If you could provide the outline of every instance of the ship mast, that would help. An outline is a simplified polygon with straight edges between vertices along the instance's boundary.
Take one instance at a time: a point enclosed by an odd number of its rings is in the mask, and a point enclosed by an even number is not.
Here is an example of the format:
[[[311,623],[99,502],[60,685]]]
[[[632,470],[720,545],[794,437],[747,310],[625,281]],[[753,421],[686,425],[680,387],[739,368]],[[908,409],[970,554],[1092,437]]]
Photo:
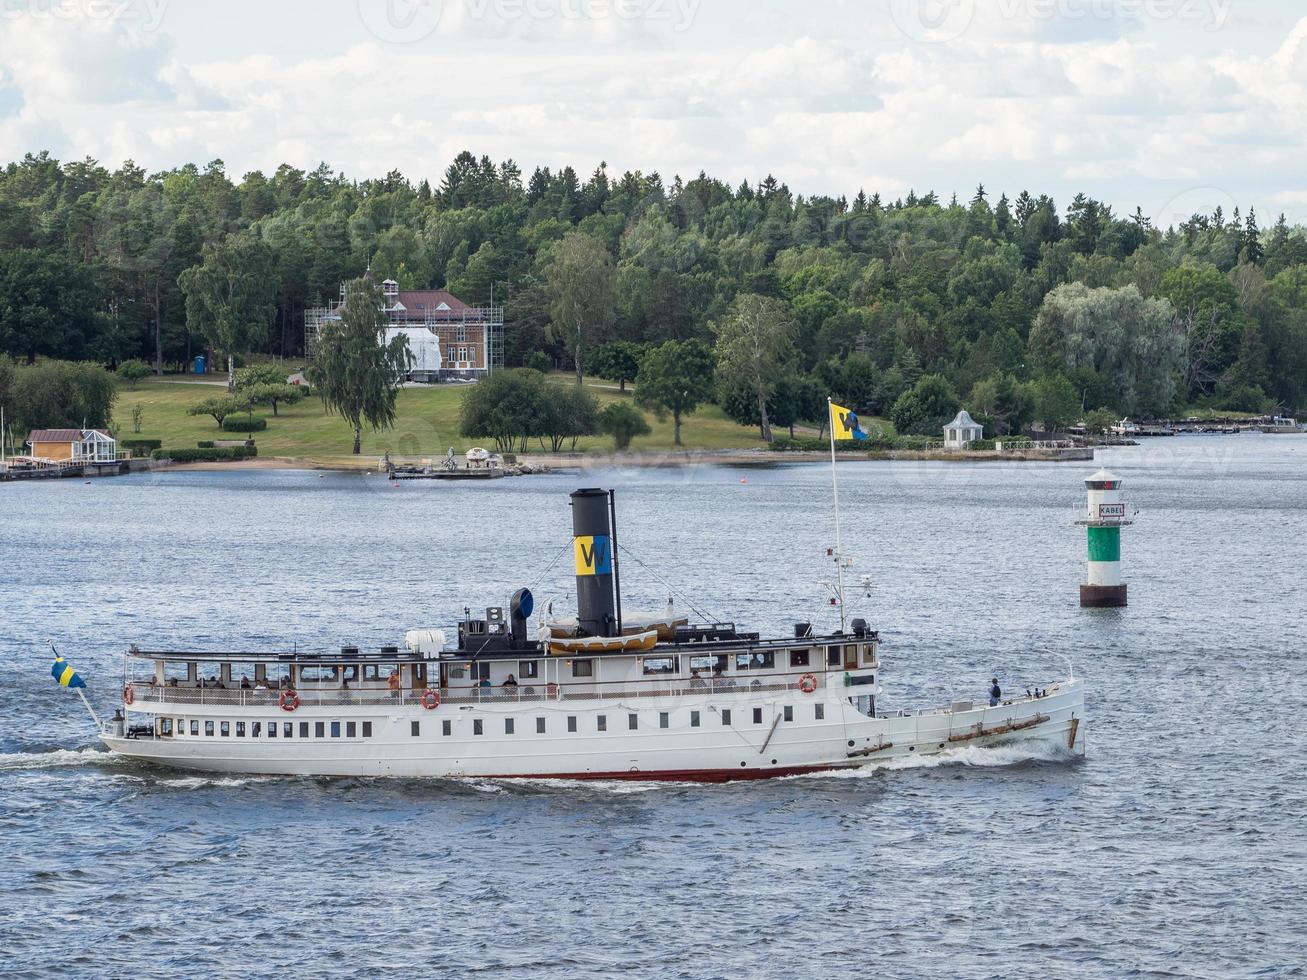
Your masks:
[[[830,435],[834,521],[835,537],[834,558],[837,568],[837,600],[842,634],[846,631],[845,594],[843,578],[843,562],[836,459],[835,429],[833,423],[833,401],[828,397],[828,426]]]

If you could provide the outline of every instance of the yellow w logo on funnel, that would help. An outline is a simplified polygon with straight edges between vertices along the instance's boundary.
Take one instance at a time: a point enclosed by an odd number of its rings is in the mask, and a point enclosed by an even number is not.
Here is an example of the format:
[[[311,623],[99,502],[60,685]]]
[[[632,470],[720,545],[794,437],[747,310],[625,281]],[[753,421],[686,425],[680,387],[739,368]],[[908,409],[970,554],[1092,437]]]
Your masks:
[[[612,557],[609,537],[605,535],[574,537],[575,574],[579,576],[612,575]]]

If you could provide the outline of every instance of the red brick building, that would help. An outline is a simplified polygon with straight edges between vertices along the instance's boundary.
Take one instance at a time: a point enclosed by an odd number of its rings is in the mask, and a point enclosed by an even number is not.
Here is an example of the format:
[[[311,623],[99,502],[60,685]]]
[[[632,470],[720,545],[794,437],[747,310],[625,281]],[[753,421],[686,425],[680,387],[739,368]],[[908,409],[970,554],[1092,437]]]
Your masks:
[[[384,340],[401,333],[408,337],[414,360],[410,373],[411,380],[429,382],[480,379],[503,366],[503,336],[504,316],[503,307],[472,307],[445,290],[401,290],[394,280],[382,282],[388,326]],[[311,361],[314,347],[325,324],[338,319],[346,288],[342,284],[340,301],[330,306],[306,310],[306,354]]]

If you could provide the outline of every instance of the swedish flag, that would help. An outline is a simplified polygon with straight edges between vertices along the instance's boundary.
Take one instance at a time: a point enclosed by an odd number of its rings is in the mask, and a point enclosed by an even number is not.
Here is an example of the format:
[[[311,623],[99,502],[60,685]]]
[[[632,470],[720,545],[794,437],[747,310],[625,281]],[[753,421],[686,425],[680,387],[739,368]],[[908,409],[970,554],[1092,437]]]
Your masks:
[[[830,402],[831,426],[834,439],[839,440],[865,440],[869,438],[868,433],[861,428],[856,413],[848,409],[837,405]]]
[[[68,688],[85,688],[86,684],[80,676],[61,656],[56,653],[56,658],[51,669],[51,673],[55,680],[61,685]]]

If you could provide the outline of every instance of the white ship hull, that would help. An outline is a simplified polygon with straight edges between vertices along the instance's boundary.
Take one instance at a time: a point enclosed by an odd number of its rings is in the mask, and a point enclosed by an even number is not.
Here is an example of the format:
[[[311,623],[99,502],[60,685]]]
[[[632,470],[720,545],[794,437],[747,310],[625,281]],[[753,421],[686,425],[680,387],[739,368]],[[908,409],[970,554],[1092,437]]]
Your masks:
[[[678,697],[655,703],[619,699],[474,705],[443,704],[431,711],[419,705],[304,706],[293,712],[242,706],[206,709],[201,716],[227,721],[231,734],[129,737],[105,733],[102,740],[114,752],[150,763],[205,772],[290,775],[482,778],[536,778],[717,781],[772,777],[871,764],[918,755],[935,755],[974,746],[1041,744],[1082,755],[1086,736],[1083,681],[1056,684],[1041,698],[1020,698],[1002,704],[870,717],[857,709],[842,685],[807,694],[796,690],[763,695],[743,691]],[[268,723],[288,723],[308,723],[310,737],[266,737]],[[195,708],[150,707],[150,714],[195,717]],[[263,737],[235,736],[237,721],[244,732],[259,723]],[[347,731],[362,732],[366,720],[371,737],[347,737]]]

